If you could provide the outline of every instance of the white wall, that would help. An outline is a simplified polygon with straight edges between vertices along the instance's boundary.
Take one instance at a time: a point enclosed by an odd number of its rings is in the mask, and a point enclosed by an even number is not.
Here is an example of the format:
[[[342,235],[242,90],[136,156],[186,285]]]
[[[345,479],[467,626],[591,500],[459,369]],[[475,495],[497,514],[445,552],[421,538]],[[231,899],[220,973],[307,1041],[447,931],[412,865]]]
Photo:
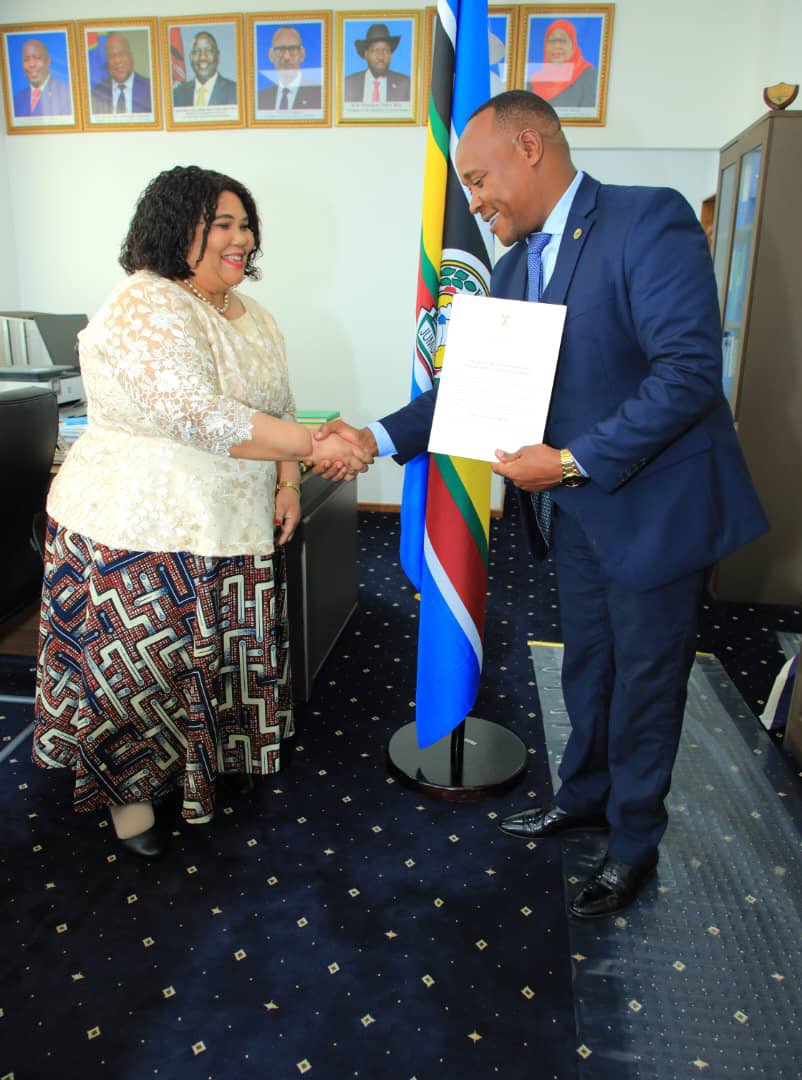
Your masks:
[[[0,132],[0,311],[17,310],[19,302],[18,281],[10,191],[9,180],[9,169],[7,159],[7,136]]]
[[[419,219],[425,134],[424,128],[334,129],[119,133],[0,136],[0,297],[0,306],[92,313],[121,273],[115,259],[137,196],[152,175],[175,164],[200,164],[237,176],[253,190],[263,221],[263,281],[246,288],[275,314],[286,336],[293,384],[301,407],[336,406],[353,421],[363,423],[401,405],[408,392],[419,237]],[[780,0],[769,8],[741,0],[617,0],[606,127],[567,129],[577,164],[604,181],[674,185],[697,207],[715,189],[718,148],[764,112],[762,86],[780,81],[802,82],[802,3]],[[133,11],[127,0],[3,0],[3,22],[129,17]],[[399,503],[402,472],[391,462],[382,462],[359,481],[361,502]],[[265,0],[172,0],[170,15],[266,10]],[[342,10],[378,10],[374,0],[344,0]],[[300,0],[282,0],[281,10],[307,10],[315,6]],[[140,12],[157,14],[161,5],[144,3]]]

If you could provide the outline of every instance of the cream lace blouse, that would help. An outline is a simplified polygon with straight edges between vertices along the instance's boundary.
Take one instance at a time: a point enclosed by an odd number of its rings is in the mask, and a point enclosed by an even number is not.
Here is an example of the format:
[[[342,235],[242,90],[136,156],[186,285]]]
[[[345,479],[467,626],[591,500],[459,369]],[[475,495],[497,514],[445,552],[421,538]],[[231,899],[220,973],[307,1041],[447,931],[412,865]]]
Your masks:
[[[227,450],[251,436],[253,412],[260,411],[278,417],[294,419],[295,406],[289,386],[283,338],[271,316],[252,299],[239,295],[247,313],[230,322],[172,281],[142,270],[120,284],[79,336],[82,374],[87,398],[88,429],[72,447],[51,488],[47,511],[59,524],[109,546],[138,551],[187,551],[201,555],[269,554],[273,551],[276,463],[232,458]]]

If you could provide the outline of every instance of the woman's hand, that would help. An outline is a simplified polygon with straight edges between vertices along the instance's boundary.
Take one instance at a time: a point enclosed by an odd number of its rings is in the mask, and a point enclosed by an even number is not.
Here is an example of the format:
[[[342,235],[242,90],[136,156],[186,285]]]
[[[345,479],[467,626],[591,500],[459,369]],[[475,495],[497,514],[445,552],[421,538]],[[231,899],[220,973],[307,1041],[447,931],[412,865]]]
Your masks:
[[[314,467],[323,465],[327,468],[332,463],[341,464],[341,472],[340,479],[353,480],[358,473],[367,472],[367,466],[373,462],[373,455],[361,447],[351,444],[338,434],[332,433],[322,438],[315,437],[312,441],[312,452],[306,463]]]
[[[358,429],[347,423],[341,418],[328,422],[319,427],[313,436],[314,440],[319,441],[325,439],[332,434],[338,434],[349,443],[361,450],[368,456],[366,465],[372,465],[378,453],[378,448],[374,435],[368,427]],[[341,461],[333,461],[323,460],[315,465],[312,471],[328,480],[341,480],[347,477],[345,468]]]
[[[300,495],[293,487],[283,487],[277,491],[275,501],[275,523],[277,531],[275,538],[275,542],[278,546],[282,546],[291,540],[300,521],[301,514]]]

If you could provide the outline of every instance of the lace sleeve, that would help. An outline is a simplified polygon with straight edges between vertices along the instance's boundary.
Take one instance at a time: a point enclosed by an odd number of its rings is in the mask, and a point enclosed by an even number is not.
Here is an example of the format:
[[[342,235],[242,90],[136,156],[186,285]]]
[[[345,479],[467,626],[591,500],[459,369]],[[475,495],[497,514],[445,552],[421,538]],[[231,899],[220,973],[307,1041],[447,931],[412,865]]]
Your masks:
[[[193,308],[192,301],[171,283],[156,280],[133,283],[119,295],[110,308],[106,323],[106,354],[114,376],[154,433],[217,454],[227,454],[231,447],[251,438],[253,409],[244,404],[222,394],[210,345]]]
[[[297,414],[297,408],[294,396],[290,389],[283,418],[295,421]]]

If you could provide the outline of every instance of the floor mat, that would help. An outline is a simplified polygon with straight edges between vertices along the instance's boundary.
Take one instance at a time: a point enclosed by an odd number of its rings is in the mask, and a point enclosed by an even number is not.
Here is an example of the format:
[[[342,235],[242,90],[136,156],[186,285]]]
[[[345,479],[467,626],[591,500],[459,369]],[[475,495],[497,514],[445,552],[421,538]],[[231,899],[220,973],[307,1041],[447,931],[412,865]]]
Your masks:
[[[670,823],[662,845],[658,875],[632,907],[613,920],[588,922],[569,920],[582,1080],[666,1080],[694,1076],[797,1080],[802,1046],[798,1018],[802,973],[802,798],[789,765],[749,711],[716,658],[699,655],[691,675],[683,735],[668,803]],[[570,730],[560,687],[562,647],[535,643],[531,650],[543,715],[552,781],[558,788],[557,767]],[[604,839],[574,838],[562,842],[567,895],[573,895],[605,848]]]

